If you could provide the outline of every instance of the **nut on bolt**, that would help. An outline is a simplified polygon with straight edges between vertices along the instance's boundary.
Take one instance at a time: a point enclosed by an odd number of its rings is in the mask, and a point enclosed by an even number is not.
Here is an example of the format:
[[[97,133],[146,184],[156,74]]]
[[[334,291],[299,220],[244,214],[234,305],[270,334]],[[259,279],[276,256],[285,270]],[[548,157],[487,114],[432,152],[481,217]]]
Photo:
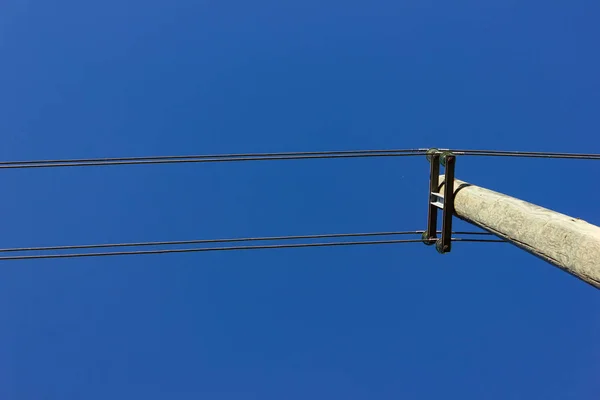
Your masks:
[[[440,161],[441,165],[445,167],[446,165],[446,161],[448,156],[453,156],[455,155],[451,152],[449,151],[445,151],[441,153],[440,157]]]
[[[429,238],[428,234],[427,232],[423,232],[422,235],[422,239],[425,245],[430,246],[434,244],[435,244],[435,242]]]
[[[449,250],[448,246],[443,246],[442,241],[442,239],[438,239],[436,242],[436,249],[440,254],[444,254],[448,252],[449,252]]]
[[[426,153],[426,157],[429,162],[431,162],[432,156],[432,155],[441,152],[436,148],[430,148]]]

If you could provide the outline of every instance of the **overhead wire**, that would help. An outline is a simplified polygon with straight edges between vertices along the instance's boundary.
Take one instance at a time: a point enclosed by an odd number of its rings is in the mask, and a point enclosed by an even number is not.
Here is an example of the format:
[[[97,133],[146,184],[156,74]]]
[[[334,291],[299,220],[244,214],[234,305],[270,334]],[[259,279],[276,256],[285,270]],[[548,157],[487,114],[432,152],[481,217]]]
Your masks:
[[[408,235],[421,234],[425,231],[395,231],[391,232],[348,233],[338,234],[325,234],[303,235],[281,236],[259,237],[230,238],[220,239],[205,239],[172,241],[137,242],[125,243],[101,244],[58,246],[34,247],[10,248],[0,248],[0,253],[17,252],[50,251],[88,249],[111,248],[134,247],[165,246],[199,244],[230,243],[245,242],[266,241],[298,240],[360,237],[394,236],[399,235]]]
[[[423,234],[425,230],[416,230],[414,231],[392,231],[382,232],[327,234],[298,235],[236,238],[183,240],[177,241],[155,241],[103,244],[73,245],[54,246],[30,247],[0,248],[0,253],[19,252],[28,252],[49,251],[72,250],[111,248],[136,247],[167,246],[181,245],[250,242],[259,241],[278,241],[295,240],[318,239],[343,238],[360,237],[375,237]],[[453,232],[453,234],[462,235],[492,235],[487,232]]]
[[[562,159],[577,159],[600,160],[600,154],[590,153],[570,153],[548,152],[537,152],[515,151],[482,150],[448,150],[457,155],[474,156],[508,157],[531,158]]]
[[[327,151],[295,152],[240,153],[218,154],[182,155],[154,156],[123,157],[111,158],[91,158],[69,159],[52,159],[28,161],[8,161],[0,162],[0,165],[44,163],[85,162],[131,161],[154,160],[186,159],[219,158],[261,157],[290,156],[308,156],[331,155],[358,154],[400,153],[407,153],[424,152],[428,149],[422,148],[415,149],[397,149],[349,150]]]
[[[317,159],[360,158],[387,157],[398,157],[417,156],[425,154],[426,149],[397,149],[393,150],[369,150],[347,151],[301,152],[273,153],[254,153],[199,155],[165,156],[105,158],[71,159],[16,161],[8,161],[0,162],[0,169],[52,168],[63,167],[103,166],[116,165],[176,164],[181,163],[207,163],[230,162],[259,161],[288,160]]]
[[[190,163],[207,163],[282,160],[357,158],[386,157],[403,157],[425,155],[428,149],[424,148],[416,148],[412,149],[391,149],[329,151],[307,152],[250,153],[215,154],[199,155],[180,155],[158,156],[102,158],[54,159],[41,160],[7,161],[0,162],[0,169],[50,168],[96,166],[125,165],[167,164]],[[569,153],[513,151],[459,149],[438,149],[442,151],[451,151],[457,155],[472,156],[515,157],[558,159],[577,159],[600,160],[600,154],[592,153]]]
[[[466,238],[452,238],[452,241],[457,242],[462,242],[483,243],[509,243],[505,240],[501,239],[486,239]]]
[[[205,155],[182,155],[135,157],[95,158],[33,160],[25,161],[0,161],[0,169],[47,168],[122,165],[171,164],[180,163],[205,163],[284,160],[354,158],[383,157],[401,157],[425,155],[428,149],[416,148],[417,149],[361,150],[306,152],[254,153],[211,154]],[[385,232],[263,237],[151,242],[80,245],[12,248],[0,249],[0,253],[75,250],[111,248],[184,245],[189,244],[229,243],[261,241],[296,240],[311,239],[387,236],[424,233],[421,231],[403,231],[401,232]],[[143,251],[131,251],[100,253],[55,254],[26,256],[23,255],[0,257],[0,260],[49,258],[63,258],[142,254],[156,254],[180,252],[216,251],[258,249],[337,246],[421,242],[422,238],[414,240],[397,240],[358,242],[339,242],[249,246],[240,246],[181,249],[167,249]],[[451,151],[457,155],[474,156],[547,158],[577,159],[600,159],[600,154],[588,153],[568,153],[515,151],[438,149],[442,151]],[[454,241],[471,242],[505,242],[504,240],[484,239],[452,238]],[[487,235],[487,232],[456,232],[456,234]]]
[[[424,239],[396,239],[394,240],[360,241],[326,242],[265,245],[236,246],[216,247],[185,248],[183,249],[165,249],[130,251],[107,252],[85,253],[51,254],[31,255],[4,256],[0,257],[0,261],[17,260],[61,259],[70,258],[97,257],[161,254],[176,253],[211,252],[230,251],[253,250],[281,249],[304,248],[327,247],[354,246],[379,245],[389,244],[412,243],[422,243]],[[486,240],[478,239],[453,238],[452,241],[469,242],[482,242]],[[501,240],[489,240],[488,242],[505,242]]]

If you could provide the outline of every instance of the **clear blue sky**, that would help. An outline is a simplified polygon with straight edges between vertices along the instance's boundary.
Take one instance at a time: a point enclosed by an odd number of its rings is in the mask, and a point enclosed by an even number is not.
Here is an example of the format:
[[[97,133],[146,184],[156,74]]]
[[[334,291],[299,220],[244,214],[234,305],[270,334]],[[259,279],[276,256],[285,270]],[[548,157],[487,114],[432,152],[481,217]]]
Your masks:
[[[598,50],[600,5],[597,1],[255,1],[146,1],[4,0],[0,6],[0,160],[245,152],[260,152],[429,147],[586,152],[600,152],[600,54]],[[446,257],[421,244],[395,246],[176,255],[4,263],[0,267],[0,398],[5,399],[533,399],[597,399],[600,388],[600,299],[597,290],[508,245],[460,244]],[[3,189],[1,247],[317,233],[424,229],[429,164],[420,158],[4,171],[0,177]],[[456,176],[599,224],[597,162],[459,158]]]

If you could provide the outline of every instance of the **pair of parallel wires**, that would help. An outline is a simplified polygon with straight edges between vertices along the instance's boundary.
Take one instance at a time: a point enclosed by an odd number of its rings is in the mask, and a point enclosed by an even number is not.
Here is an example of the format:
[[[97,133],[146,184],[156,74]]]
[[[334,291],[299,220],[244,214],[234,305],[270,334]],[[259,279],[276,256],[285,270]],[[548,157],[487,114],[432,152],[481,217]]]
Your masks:
[[[78,258],[179,253],[256,250],[380,245],[391,244],[424,243],[420,236],[424,231],[406,231],[326,234],[218,239],[207,239],[172,241],[102,244],[8,248],[0,248],[0,261]],[[170,164],[266,161],[365,158],[424,156],[429,149],[413,149],[301,152],[218,154],[107,158],[95,158],[13,161],[0,162],[0,169],[63,168],[72,167]],[[475,150],[435,149],[439,151],[448,151],[458,156],[505,157],[560,159],[600,160],[600,154]],[[491,234],[485,232],[454,232],[453,242],[501,243],[506,241],[483,238]],[[412,235],[419,238],[405,238]]]

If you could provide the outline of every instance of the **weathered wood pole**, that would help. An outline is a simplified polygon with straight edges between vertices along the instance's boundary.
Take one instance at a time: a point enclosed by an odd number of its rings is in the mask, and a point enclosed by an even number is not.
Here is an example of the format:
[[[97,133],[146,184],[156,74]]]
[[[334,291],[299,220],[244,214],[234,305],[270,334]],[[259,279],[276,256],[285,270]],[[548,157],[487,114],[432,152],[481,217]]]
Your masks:
[[[490,190],[454,179],[454,211],[456,216],[470,223],[480,227],[543,259],[595,287],[600,289],[600,227],[588,223],[580,219],[575,218]],[[445,176],[440,176],[440,193],[443,189]]]

